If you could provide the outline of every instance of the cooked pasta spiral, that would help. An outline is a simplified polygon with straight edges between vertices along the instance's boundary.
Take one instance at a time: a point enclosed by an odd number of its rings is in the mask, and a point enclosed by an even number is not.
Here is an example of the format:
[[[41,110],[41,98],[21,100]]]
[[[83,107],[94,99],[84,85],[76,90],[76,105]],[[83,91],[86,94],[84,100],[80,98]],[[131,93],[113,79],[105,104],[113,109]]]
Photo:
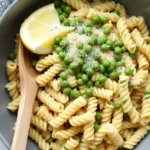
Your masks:
[[[14,98],[12,102],[8,103],[7,109],[8,109],[13,112],[16,112],[18,110],[20,101],[20,98],[19,97],[15,99]]]
[[[73,88],[73,87],[77,86],[77,80],[75,76],[69,76],[68,78],[69,86]]]
[[[61,85],[62,81],[59,77],[58,79],[55,79],[51,80],[49,84],[55,91],[59,91],[61,89]]]
[[[80,9],[78,11],[72,12],[71,13],[69,17],[69,18],[73,18],[78,16],[81,17],[86,17],[88,13],[88,9],[87,8],[84,8]]]

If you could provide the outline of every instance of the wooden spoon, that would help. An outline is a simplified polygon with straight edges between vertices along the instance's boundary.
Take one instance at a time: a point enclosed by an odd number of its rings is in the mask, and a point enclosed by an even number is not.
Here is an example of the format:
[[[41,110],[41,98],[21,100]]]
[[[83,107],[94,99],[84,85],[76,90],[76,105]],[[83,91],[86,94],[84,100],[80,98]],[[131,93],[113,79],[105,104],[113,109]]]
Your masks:
[[[18,54],[19,64],[19,71],[21,86],[21,91],[20,102],[17,120],[16,124],[15,131],[12,144],[11,150],[25,150],[26,148],[27,140],[29,129],[32,112],[32,110],[34,102],[38,88],[38,86],[35,80],[36,75],[37,77],[37,73],[36,71],[31,65],[31,54],[28,50],[27,51],[20,40],[19,45],[19,50]]]

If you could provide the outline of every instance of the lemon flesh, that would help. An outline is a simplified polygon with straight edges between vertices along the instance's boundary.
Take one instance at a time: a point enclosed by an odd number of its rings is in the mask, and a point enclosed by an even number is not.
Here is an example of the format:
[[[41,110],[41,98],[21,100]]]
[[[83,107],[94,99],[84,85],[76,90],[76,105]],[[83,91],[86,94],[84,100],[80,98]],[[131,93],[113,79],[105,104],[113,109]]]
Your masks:
[[[48,5],[43,7],[34,12],[25,20],[21,26],[20,32],[20,36],[25,46],[32,52],[36,54],[48,54],[52,52],[52,45],[54,44],[54,40],[56,36],[64,36],[69,32],[75,29],[74,27],[65,27],[61,25],[59,18],[59,16],[54,6],[54,4],[50,4]]]

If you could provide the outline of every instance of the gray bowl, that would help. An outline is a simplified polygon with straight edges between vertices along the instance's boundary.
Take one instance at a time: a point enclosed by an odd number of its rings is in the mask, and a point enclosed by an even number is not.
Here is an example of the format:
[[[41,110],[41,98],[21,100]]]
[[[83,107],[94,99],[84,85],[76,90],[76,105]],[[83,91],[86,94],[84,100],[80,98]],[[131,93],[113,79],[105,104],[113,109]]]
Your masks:
[[[9,101],[10,103],[10,99],[5,89],[4,88],[5,84],[8,82],[5,68],[8,54],[13,51],[14,47],[14,40],[16,35],[19,31],[20,26],[21,24],[28,15],[39,7],[44,5],[50,3],[50,0],[19,0],[21,1],[17,1],[9,7],[2,17],[0,21],[0,73],[0,131],[8,142],[10,145],[12,140],[13,134],[13,127],[16,120],[16,114],[10,113],[6,108]],[[145,19],[150,29],[149,10],[150,12],[150,1],[148,0],[117,0],[124,5],[129,15],[135,15],[139,16],[140,15],[144,16]],[[149,150],[150,142],[150,132],[135,149],[138,150]],[[30,140],[29,139],[27,147],[27,150],[37,150],[38,148],[35,143]]]

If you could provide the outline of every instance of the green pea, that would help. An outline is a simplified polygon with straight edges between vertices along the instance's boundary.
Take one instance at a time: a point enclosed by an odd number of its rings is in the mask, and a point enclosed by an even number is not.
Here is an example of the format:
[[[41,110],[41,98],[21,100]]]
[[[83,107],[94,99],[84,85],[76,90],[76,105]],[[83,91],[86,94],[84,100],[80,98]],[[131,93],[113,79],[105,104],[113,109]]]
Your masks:
[[[67,42],[66,39],[62,39],[64,40],[60,41],[59,46],[63,48],[67,46]]]
[[[93,82],[92,81],[88,81],[87,86],[89,87],[93,86]]]
[[[79,50],[78,52],[78,56],[81,58],[83,58],[87,55],[86,54],[85,50]]]
[[[94,70],[98,70],[99,68],[99,63],[97,61],[93,61],[91,64],[91,66]]]
[[[110,61],[106,60],[105,59],[102,63],[102,65],[106,68],[108,68],[110,65],[111,64]]]
[[[69,85],[69,84],[67,80],[63,80],[62,82],[62,86],[63,88],[67,88]]]
[[[125,64],[121,61],[118,61],[117,63],[117,67],[120,67],[124,65]]]
[[[96,81],[95,84],[96,87],[101,87],[101,83],[98,81]]]
[[[125,75],[129,76],[133,74],[133,70],[130,68],[126,68],[124,72],[125,74]]]
[[[115,60],[110,63],[114,66],[115,69],[117,66],[117,62]]]
[[[65,19],[63,23],[65,27],[66,26],[70,26],[70,20],[69,19]]]
[[[88,68],[86,71],[88,75],[94,75],[94,70],[92,68]]]
[[[67,3],[62,3],[61,5],[61,9],[64,10],[65,10],[65,9],[68,5],[65,4]]]
[[[32,66],[35,67],[36,67],[37,61],[38,60],[32,60]]]
[[[117,74],[114,70],[114,72],[112,72],[109,74],[109,78],[113,80],[117,78]]]
[[[93,25],[93,21],[89,19],[88,18],[85,22],[85,25],[88,27],[92,27]]]
[[[102,44],[100,47],[100,48],[103,52],[107,52],[109,50],[110,46],[106,44]]]
[[[118,15],[120,15],[120,11],[119,10],[115,10],[112,12]]]
[[[113,72],[115,68],[113,64],[111,64],[107,69],[108,74],[109,73]]]
[[[83,74],[84,73],[78,73],[77,76],[78,79],[81,79]]]
[[[82,79],[78,79],[77,82],[79,86],[85,85],[84,84],[84,83]]]
[[[126,115],[123,116],[123,120],[128,121],[130,121],[130,116],[126,114]]]
[[[59,17],[60,21],[62,22],[66,19],[64,15],[62,13]]]
[[[88,75],[84,74],[83,73],[82,78],[83,82],[88,82],[89,80]]]
[[[65,95],[70,95],[71,93],[71,88],[65,88],[64,87],[63,92]]]
[[[16,54],[12,52],[12,54],[11,52],[8,56],[8,59],[14,61],[16,57]]]
[[[100,112],[96,112],[95,118],[97,122],[98,121],[99,122],[102,118],[102,114]]]
[[[106,77],[102,75],[99,79],[98,81],[102,84],[106,82],[107,78]]]
[[[79,98],[77,97],[81,96],[81,94],[79,90],[74,89],[72,92],[72,96],[75,98]]]
[[[100,127],[100,126],[96,121],[94,124],[94,131],[98,131]]]
[[[100,17],[101,16],[95,15],[93,16],[93,20],[95,24],[99,24],[101,20]]]
[[[62,13],[62,9],[61,8],[57,8],[57,11],[59,15]]]
[[[121,106],[120,103],[114,103],[113,105],[115,109],[120,109]]]
[[[64,61],[68,66],[71,62],[71,58],[67,56],[65,56]]]
[[[62,40],[62,38],[60,37],[56,37],[54,41],[56,45],[60,45],[59,44]]]
[[[98,36],[96,35],[92,35],[92,39],[94,42],[94,44],[97,44]]]
[[[55,50],[58,54],[64,50],[60,47],[58,46],[57,46]]]
[[[96,53],[95,53],[93,57],[95,59],[93,60],[99,61],[101,57],[100,58],[100,54]]]
[[[75,69],[79,66],[78,65],[76,62],[72,62],[70,65],[70,68],[74,70]]]
[[[85,51],[88,53],[90,53],[92,50],[93,49],[91,45],[86,45],[85,47]]]
[[[72,8],[70,6],[66,6],[64,10],[67,14],[70,14],[72,12]]]
[[[66,78],[67,80],[67,76],[68,76],[66,72],[64,71],[60,73],[60,77],[65,80]]]
[[[46,56],[47,55],[39,55],[39,59],[44,59]]]
[[[60,0],[54,0],[54,3],[56,7],[60,6],[61,2]]]
[[[70,22],[70,26],[73,27],[77,27],[78,23],[76,20],[71,20]]]
[[[126,52],[127,50],[125,46],[122,46],[121,49],[122,53]]]
[[[135,52],[129,55],[134,59],[138,58],[137,57],[137,52]]]
[[[93,94],[93,90],[90,88],[86,88],[85,93],[87,96],[91,96]]]
[[[68,69],[68,74],[71,75],[75,75],[75,74],[74,70],[73,70],[69,68]]]
[[[81,22],[81,17],[80,16],[76,16],[75,19],[79,25]]]
[[[93,39],[89,39],[88,42],[89,45],[93,46],[94,44],[94,40]]]
[[[115,47],[114,52],[117,54],[121,54],[121,52],[122,52],[120,47]]]
[[[78,49],[82,49],[83,47],[83,43],[82,42],[78,42],[76,45],[76,46]]]
[[[102,36],[104,37],[101,37],[97,39],[97,43],[101,45],[103,44],[108,40],[106,36]]]
[[[65,63],[64,61],[62,64],[62,65],[64,69],[67,69],[68,67]]]
[[[59,58],[64,59],[65,57],[65,53],[63,52],[59,52]]]
[[[85,32],[87,35],[91,35],[93,32],[93,31],[92,27],[86,27]]]
[[[100,72],[103,73],[105,72],[105,68],[104,65],[100,65],[99,68]]]
[[[106,27],[103,29],[103,33],[106,35],[109,35],[111,32],[110,28]]]
[[[108,72],[106,72],[105,71],[104,76],[108,78],[109,76]]]
[[[85,29],[83,28],[82,28],[77,32],[80,34],[84,34],[85,33]]]
[[[102,20],[103,23],[105,24],[109,22],[109,19],[107,17],[103,17]]]
[[[64,12],[61,14],[64,15],[65,18],[68,18],[68,14]]]
[[[111,40],[107,40],[106,44],[110,46],[112,49],[113,47],[113,41]]]
[[[121,61],[121,55],[119,55],[115,54],[114,57],[116,61]]]
[[[54,51],[57,47],[57,46],[55,43],[52,47]]]
[[[88,67],[85,63],[82,67],[82,72],[87,72],[85,71],[89,68]]]
[[[119,39],[115,41],[115,45],[121,47],[123,46],[123,43],[121,39]]]

